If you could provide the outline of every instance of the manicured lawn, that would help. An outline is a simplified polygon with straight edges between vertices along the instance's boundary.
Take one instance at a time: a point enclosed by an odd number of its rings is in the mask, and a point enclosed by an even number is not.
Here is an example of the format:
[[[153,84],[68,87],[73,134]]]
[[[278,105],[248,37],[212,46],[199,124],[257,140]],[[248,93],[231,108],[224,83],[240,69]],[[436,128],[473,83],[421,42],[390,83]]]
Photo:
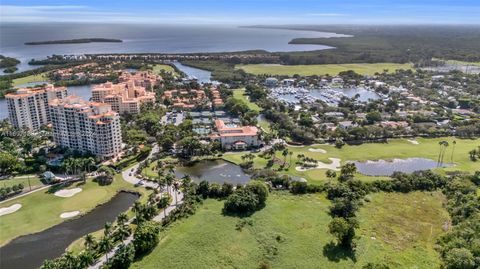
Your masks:
[[[359,255],[366,260],[377,263],[386,263],[392,268],[440,268],[439,254],[434,250],[435,242],[444,231],[444,225],[450,221],[448,214],[441,204],[447,199],[439,192],[430,193],[414,192],[409,194],[391,193],[379,193],[371,195],[372,201],[364,204],[359,211],[358,218],[360,225]]]
[[[262,109],[256,104],[250,101],[248,97],[245,93],[245,89],[244,88],[242,89],[237,89],[233,90],[233,97],[236,99],[242,100],[243,101],[248,105],[249,109],[255,111],[260,112]]]
[[[41,74],[26,76],[27,77],[18,78],[13,80],[13,86],[16,86],[28,83],[35,82],[43,81],[47,81],[48,79],[46,75],[48,73],[41,73]]]
[[[480,144],[480,139],[473,140],[465,139],[457,139],[449,137],[445,138],[426,139],[422,138],[415,139],[420,143],[416,146],[405,139],[397,139],[391,140],[387,143],[371,143],[355,146],[345,146],[339,149],[331,145],[323,145],[300,147],[289,147],[288,149],[293,152],[292,159],[292,164],[287,171],[282,171],[282,173],[287,173],[296,176],[304,177],[311,182],[319,182],[327,180],[325,173],[327,169],[314,169],[303,172],[296,171],[297,154],[304,154],[304,155],[325,163],[332,163],[328,158],[337,158],[341,159],[341,164],[345,164],[345,161],[354,160],[364,161],[368,160],[391,159],[403,159],[411,157],[422,157],[437,160],[439,152],[439,141],[445,140],[450,143],[445,155],[445,162],[450,162],[453,149],[453,139],[457,142],[453,153],[453,161],[456,165],[452,167],[435,169],[440,173],[444,173],[447,171],[454,171],[458,170],[463,171],[473,172],[480,169],[480,162],[474,162],[470,161],[468,152]],[[242,162],[241,157],[244,154],[238,153],[226,154],[222,158],[238,164]],[[268,161],[258,156],[254,159],[255,167],[260,168],[265,167]],[[371,177],[357,174],[358,178],[364,180],[373,180],[386,177]],[[326,153],[313,152],[309,150],[310,148],[323,149]],[[283,161],[281,154],[277,152],[277,157]],[[287,157],[287,167],[289,162],[289,157]],[[278,166],[273,167],[278,169]]]
[[[269,264],[273,268],[359,268],[371,261],[393,261],[390,268],[438,268],[438,257],[434,252],[432,243],[439,233],[437,228],[426,224],[438,225],[442,216],[433,213],[445,213],[441,209],[441,202],[429,194],[400,195],[399,199],[390,200],[382,194],[373,195],[373,201],[362,209],[359,216],[360,224],[358,248],[355,258],[330,243],[335,239],[328,233],[328,224],[331,219],[327,212],[330,202],[321,195],[294,196],[284,192],[275,192],[270,195],[265,208],[255,213],[247,219],[252,220],[252,225],[246,225],[239,231],[235,226],[243,220],[237,217],[225,216],[221,213],[223,202],[209,199],[198,209],[196,214],[175,224],[161,233],[161,243],[147,256],[133,264],[132,268],[258,268],[261,263]],[[375,215],[381,209],[383,219],[389,221],[387,213],[391,206],[395,208],[393,218],[400,222],[388,236],[395,237],[410,236],[408,240],[403,240],[399,251],[389,251],[397,247],[384,242],[385,238],[377,233],[378,239],[372,242],[370,230],[385,224],[368,222],[367,216]],[[403,207],[405,203],[414,202],[417,198],[420,205],[427,204],[435,207],[432,209],[425,209],[415,206]],[[432,213],[418,218],[413,217],[426,212]],[[413,251],[417,246],[421,246],[419,253]],[[384,252],[379,246],[389,246]],[[430,237],[423,236],[428,234],[433,229]],[[382,201],[386,201],[385,207],[382,207]],[[400,224],[406,225],[404,230]]]
[[[157,74],[161,72],[162,70],[168,72],[169,72],[175,75],[176,75],[175,69],[172,66],[163,64],[155,64],[157,65],[153,65],[153,72]]]
[[[248,97],[249,96],[245,94],[245,89],[244,88],[240,89],[237,89],[233,90],[233,97],[240,100],[244,101],[247,105],[249,109],[261,113],[262,109],[262,108],[257,105],[257,104],[250,101]],[[264,131],[269,132],[271,131],[271,127],[269,121],[265,119],[260,119],[259,121],[258,119],[258,124]]]
[[[44,185],[40,179],[37,175],[32,175],[28,176],[24,175],[25,176],[21,176],[15,177],[10,179],[0,180],[0,187],[7,187],[20,184],[21,182],[24,186],[24,189],[27,190],[29,189],[29,181],[32,188]]]
[[[67,198],[57,197],[52,193],[48,193],[48,190],[44,190],[0,204],[0,207],[7,207],[18,203],[23,206],[16,212],[6,215],[0,217],[0,245],[4,244],[16,237],[23,235],[41,231],[64,221],[59,215],[64,212],[78,210],[83,214],[88,212],[98,205],[109,201],[119,190],[134,190],[144,194],[148,192],[143,188],[135,188],[130,184],[121,179],[120,175],[117,175],[113,183],[108,186],[100,186],[89,179],[85,185],[79,184],[74,184],[67,188],[73,188],[80,187],[83,191],[71,197]],[[147,195],[143,195],[141,199],[146,199]]]
[[[241,69],[248,73],[259,75],[267,74],[270,75],[281,75],[292,76],[296,74],[305,76],[318,75],[323,75],[327,74],[332,75],[336,75],[341,72],[351,70],[363,75],[373,75],[378,72],[379,73],[386,69],[390,72],[393,72],[398,69],[410,69],[414,66],[410,64],[382,63],[375,63],[371,64],[366,63],[362,64],[329,64],[307,65],[284,65],[262,64],[257,64],[237,65],[236,68]]]

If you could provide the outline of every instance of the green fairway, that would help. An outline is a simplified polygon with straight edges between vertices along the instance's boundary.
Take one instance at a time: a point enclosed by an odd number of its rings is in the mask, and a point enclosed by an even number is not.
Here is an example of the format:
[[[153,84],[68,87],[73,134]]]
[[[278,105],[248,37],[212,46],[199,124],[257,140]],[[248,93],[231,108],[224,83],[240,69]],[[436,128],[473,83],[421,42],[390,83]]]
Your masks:
[[[13,79],[13,86],[15,87],[19,85],[26,84],[26,83],[39,82],[48,81],[47,73],[40,73],[42,74],[32,75],[15,79]]]
[[[480,162],[472,162],[469,158],[468,152],[480,145],[480,139],[458,139],[449,137],[430,139],[420,138],[416,139],[418,145],[412,143],[405,139],[395,139],[391,140],[387,143],[368,143],[356,146],[345,146],[339,149],[331,145],[323,145],[299,147],[288,147],[289,151],[293,152],[291,165],[288,168],[290,161],[288,156],[286,160],[288,171],[280,171],[283,173],[306,178],[309,182],[321,182],[327,179],[325,173],[328,169],[313,169],[302,172],[296,171],[297,154],[303,154],[306,156],[328,164],[332,162],[327,158],[337,158],[341,159],[341,164],[345,164],[346,161],[356,160],[361,161],[385,159],[386,160],[397,158],[402,159],[413,157],[422,157],[437,160],[440,148],[438,143],[443,140],[448,141],[450,145],[445,154],[445,162],[453,161],[456,166],[445,168],[434,169],[440,173],[448,171],[462,171],[473,172],[480,169]],[[230,153],[223,156],[224,159],[238,164],[242,162],[241,157],[243,153]],[[266,167],[267,160],[256,155],[258,156],[254,159],[255,167],[258,168]],[[357,174],[357,178],[364,180],[373,180],[386,177],[374,177]],[[312,152],[311,149],[323,149],[327,153]],[[283,162],[282,154],[278,152],[276,157]],[[454,148],[453,144],[453,140],[457,140]],[[273,166],[278,169],[278,164]]]
[[[45,186],[37,175],[33,175],[27,176],[28,175],[24,175],[22,176],[18,176],[13,178],[2,180],[0,180],[0,187],[11,187],[11,186],[20,184],[20,183],[24,185],[24,190],[29,190],[29,185],[33,188],[43,186]]]
[[[164,64],[155,64],[157,65],[153,65],[153,72],[156,74],[160,73],[162,70],[166,72],[169,72],[175,75],[176,75],[176,71],[175,70],[172,66]]]
[[[241,100],[246,103],[249,109],[255,111],[260,112],[262,109],[256,104],[250,101],[248,97],[245,93],[245,89],[244,88],[242,89],[237,89],[233,90],[233,98]]]
[[[150,254],[134,264],[131,268],[259,268],[259,264],[269,264],[271,268],[359,268],[371,261],[396,261],[391,268],[434,268],[439,263],[438,256],[434,251],[431,243],[439,235],[436,225],[428,242],[423,235],[430,233],[432,227],[425,224],[431,223],[437,225],[443,215],[433,215],[434,212],[441,212],[441,201],[437,201],[435,196],[419,193],[412,196],[400,194],[401,198],[389,200],[383,208],[380,204],[388,198],[383,194],[374,195],[372,203],[365,206],[360,213],[359,247],[356,257],[352,257],[330,244],[334,239],[328,232],[328,224],[331,219],[327,212],[330,202],[321,195],[294,196],[285,192],[275,192],[269,196],[266,207],[246,219],[252,220],[252,225],[246,224],[240,231],[235,228],[242,220],[241,218],[225,216],[221,213],[223,202],[209,199],[198,209],[196,214],[175,224],[167,230],[162,232],[160,244]],[[395,219],[408,226],[404,231],[398,224],[389,236],[410,236],[415,239],[403,241],[402,249],[390,252],[396,246],[391,246],[378,234],[379,239],[373,242],[370,231],[375,227],[366,219],[378,211],[387,212],[391,207],[395,207]],[[418,220],[413,217],[430,210],[414,206],[403,209],[404,203],[413,202],[413,199],[419,199],[419,205],[426,204],[433,206],[432,215],[424,216]],[[412,251],[417,246],[422,246],[417,253]],[[384,253],[380,246],[389,247]],[[421,220],[423,225],[417,226]],[[432,218],[429,222],[428,217]]]
[[[18,211],[0,217],[0,245],[4,245],[15,237],[40,231],[60,223],[65,220],[60,218],[60,214],[64,212],[79,210],[83,214],[87,213],[98,205],[109,201],[119,190],[134,190],[142,193],[146,193],[145,188],[135,188],[130,184],[124,181],[118,174],[112,184],[108,186],[100,186],[96,183],[88,180],[86,184],[74,184],[67,188],[74,188],[79,187],[83,191],[69,198],[57,197],[52,193],[48,193],[48,189],[42,190],[17,199],[0,204],[0,207],[7,207],[17,203],[23,205]]]
[[[292,76],[296,74],[304,76],[319,75],[336,75],[341,72],[344,71],[352,70],[362,75],[373,75],[378,72],[379,74],[385,70],[392,72],[398,69],[412,69],[412,64],[381,63],[375,63],[371,64],[365,63],[361,64],[328,64],[306,65],[286,65],[264,64],[257,64],[237,65],[236,69],[242,69],[246,72],[256,75],[261,75],[265,74],[270,75],[281,75]]]

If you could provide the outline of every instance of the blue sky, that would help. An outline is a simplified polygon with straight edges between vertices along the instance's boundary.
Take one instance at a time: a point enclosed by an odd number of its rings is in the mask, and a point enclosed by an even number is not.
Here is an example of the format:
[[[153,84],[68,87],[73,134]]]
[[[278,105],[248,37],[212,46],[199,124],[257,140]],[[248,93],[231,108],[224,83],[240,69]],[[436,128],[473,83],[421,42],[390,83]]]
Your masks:
[[[0,0],[0,22],[50,22],[54,21],[69,22],[121,22],[154,23],[209,24],[232,24],[237,25],[260,24],[480,24],[480,0],[398,0],[394,1],[382,0],[346,0],[327,1],[321,0],[150,0],[114,0],[65,1],[51,0],[36,1],[8,0]]]

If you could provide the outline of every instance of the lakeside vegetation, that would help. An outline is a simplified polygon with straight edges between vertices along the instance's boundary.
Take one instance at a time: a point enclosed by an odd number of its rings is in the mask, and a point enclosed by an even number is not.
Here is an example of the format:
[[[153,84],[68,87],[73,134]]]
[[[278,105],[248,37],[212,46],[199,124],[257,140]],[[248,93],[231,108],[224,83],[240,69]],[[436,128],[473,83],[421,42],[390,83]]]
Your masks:
[[[25,45],[40,45],[59,44],[70,44],[91,43],[119,43],[123,42],[122,40],[118,39],[98,38],[83,38],[79,39],[75,39],[61,40],[41,41],[29,42],[25,42]]]
[[[238,65],[234,68],[243,70],[248,73],[256,75],[290,76],[299,75],[303,76],[322,75],[336,75],[342,72],[352,70],[356,73],[363,75],[373,75],[376,73],[381,73],[386,70],[391,73],[398,69],[408,70],[413,68],[413,64],[379,63],[366,63],[362,64],[331,64],[309,65],[289,65],[267,64],[256,64]]]
[[[295,146],[287,147],[288,151],[292,153],[290,162],[290,157],[286,157],[286,165],[284,169],[279,169],[285,158],[280,151],[275,154],[276,162],[270,167],[282,173],[305,178],[312,183],[321,183],[328,180],[326,173],[329,169],[312,169],[302,172],[296,170],[297,164],[300,160],[298,156],[301,155],[328,164],[333,162],[328,158],[336,158],[340,159],[342,165],[349,161],[356,160],[358,161],[403,159],[416,157],[437,160],[439,153],[439,142],[445,140],[451,142],[455,139],[456,143],[455,148],[451,147],[447,149],[445,162],[450,162],[453,153],[453,162],[456,166],[434,169],[438,172],[443,174],[455,171],[473,172],[480,169],[480,163],[471,161],[469,157],[469,152],[480,144],[480,139],[431,138],[417,138],[418,145],[412,143],[405,139],[394,139],[388,140],[388,143],[371,143],[359,145],[346,145],[339,149],[333,145]],[[222,159],[241,165],[244,161],[242,157],[245,153],[231,153],[223,155]],[[254,168],[263,168],[268,167],[268,160],[255,153],[252,161]],[[368,181],[388,178],[368,176],[358,173],[354,176],[361,180]],[[312,152],[311,149],[322,149],[327,153],[316,152]]]

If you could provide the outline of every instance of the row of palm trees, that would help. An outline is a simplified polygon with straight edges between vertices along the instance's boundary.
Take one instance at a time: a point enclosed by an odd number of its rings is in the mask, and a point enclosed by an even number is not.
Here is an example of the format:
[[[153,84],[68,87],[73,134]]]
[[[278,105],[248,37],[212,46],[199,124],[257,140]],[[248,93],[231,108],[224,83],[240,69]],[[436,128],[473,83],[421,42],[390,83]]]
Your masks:
[[[440,149],[437,161],[437,166],[439,167],[443,166],[445,155],[446,151],[449,146],[449,145],[448,141],[443,140],[439,142]],[[450,158],[450,160],[453,164],[454,151],[455,151],[456,142],[455,139],[452,143],[453,146]]]
[[[117,224],[115,228],[112,223],[108,222],[104,225],[103,237],[97,242],[94,236],[90,234],[85,235],[84,240],[84,245],[87,251],[91,252],[95,252],[95,250],[105,253],[106,259],[108,263],[109,259],[108,254],[114,247],[114,242],[118,240],[122,241],[126,239],[130,236],[132,231],[129,225],[129,221],[128,216],[124,213],[122,213],[117,216],[116,220]]]
[[[76,175],[80,173],[78,172],[87,172],[87,173],[91,172],[91,169],[95,167],[96,163],[95,159],[93,157],[79,158],[75,158],[71,157],[66,159],[62,162],[62,168],[68,176],[69,175]]]

